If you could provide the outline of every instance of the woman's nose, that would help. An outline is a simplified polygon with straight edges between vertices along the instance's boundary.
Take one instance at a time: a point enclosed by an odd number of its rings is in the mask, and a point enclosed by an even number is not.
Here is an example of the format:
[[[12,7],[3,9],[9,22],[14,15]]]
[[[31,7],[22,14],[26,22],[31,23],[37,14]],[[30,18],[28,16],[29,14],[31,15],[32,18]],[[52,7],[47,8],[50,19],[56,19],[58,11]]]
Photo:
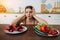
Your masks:
[[[30,15],[30,13],[27,14]]]

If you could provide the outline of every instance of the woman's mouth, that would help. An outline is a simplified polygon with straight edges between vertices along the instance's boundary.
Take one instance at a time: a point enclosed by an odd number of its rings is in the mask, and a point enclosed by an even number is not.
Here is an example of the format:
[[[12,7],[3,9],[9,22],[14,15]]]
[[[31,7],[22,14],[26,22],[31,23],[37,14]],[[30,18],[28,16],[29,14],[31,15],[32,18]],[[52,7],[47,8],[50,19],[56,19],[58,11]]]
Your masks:
[[[30,17],[29,15],[28,17]]]

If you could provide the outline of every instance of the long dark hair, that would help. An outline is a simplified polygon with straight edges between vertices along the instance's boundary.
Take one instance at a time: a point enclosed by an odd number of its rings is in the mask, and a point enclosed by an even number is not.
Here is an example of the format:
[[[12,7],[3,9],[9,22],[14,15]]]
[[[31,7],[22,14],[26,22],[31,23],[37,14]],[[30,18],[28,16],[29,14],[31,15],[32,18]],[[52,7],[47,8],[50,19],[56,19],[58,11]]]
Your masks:
[[[27,6],[26,5],[25,10],[29,8],[30,9],[32,10],[33,8],[33,6]],[[25,21],[25,27],[26,25],[26,20]],[[32,17],[34,20],[36,19]],[[34,23],[35,25],[35,20]],[[25,18],[26,19],[26,15]]]
[[[26,5],[25,10],[29,8],[32,10],[33,8],[33,6],[27,6]]]

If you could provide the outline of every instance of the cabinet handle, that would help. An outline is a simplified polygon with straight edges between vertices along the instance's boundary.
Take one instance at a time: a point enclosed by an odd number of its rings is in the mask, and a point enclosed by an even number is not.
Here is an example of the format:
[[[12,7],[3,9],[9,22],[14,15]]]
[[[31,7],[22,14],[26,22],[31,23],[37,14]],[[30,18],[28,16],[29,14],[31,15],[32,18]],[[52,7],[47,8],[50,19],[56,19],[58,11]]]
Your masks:
[[[50,17],[52,16],[47,16]]]
[[[5,14],[4,17],[7,17]]]
[[[17,17],[17,16],[18,15],[14,16]]]

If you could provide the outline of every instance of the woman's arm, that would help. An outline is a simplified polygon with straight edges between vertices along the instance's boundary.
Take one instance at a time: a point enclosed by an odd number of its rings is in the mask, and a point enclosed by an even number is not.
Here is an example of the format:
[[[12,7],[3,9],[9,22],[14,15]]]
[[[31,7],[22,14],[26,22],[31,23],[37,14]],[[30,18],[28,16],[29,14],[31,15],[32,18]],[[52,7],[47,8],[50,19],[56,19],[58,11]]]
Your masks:
[[[12,21],[13,22],[9,25],[16,24],[17,24],[21,22],[25,17],[25,15],[21,16]]]
[[[44,20],[43,19],[36,16],[36,15],[32,16],[40,23],[42,23],[48,25],[48,23]]]

